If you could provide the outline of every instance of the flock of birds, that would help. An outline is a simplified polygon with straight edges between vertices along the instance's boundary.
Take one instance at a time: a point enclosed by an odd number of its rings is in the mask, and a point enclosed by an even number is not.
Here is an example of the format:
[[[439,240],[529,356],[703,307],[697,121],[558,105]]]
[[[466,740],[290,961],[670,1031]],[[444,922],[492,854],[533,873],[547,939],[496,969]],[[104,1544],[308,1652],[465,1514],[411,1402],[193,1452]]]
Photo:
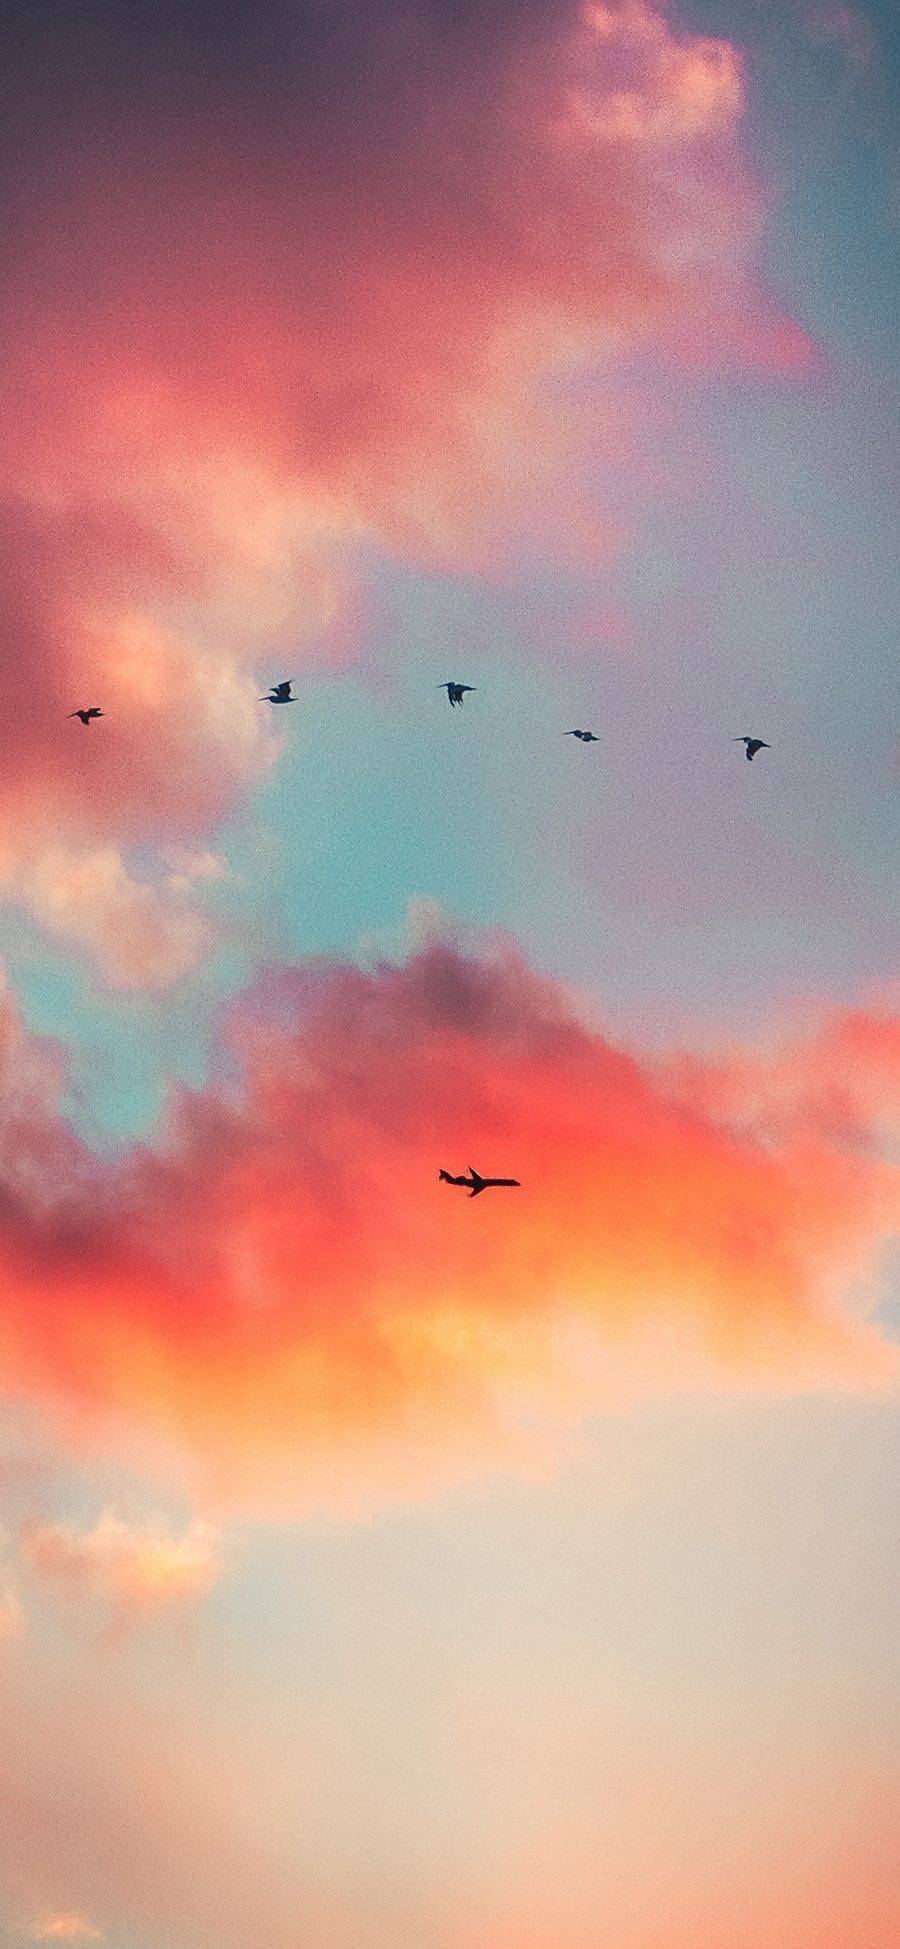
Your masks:
[[[454,1175],[442,1168],[438,1174],[439,1180],[455,1186],[466,1187],[472,1199],[488,1188],[512,1187],[519,1188],[520,1181],[512,1178],[484,1178],[470,1165],[468,1174]],[[298,700],[292,689],[292,679],[286,679],[275,684],[258,701],[276,705],[290,704]],[[436,686],[446,691],[451,707],[462,706],[466,694],[474,693],[476,687],[451,680]],[[765,740],[745,734],[732,740],[744,744],[746,761],[752,761],[760,750],[771,748]],[[70,718],[77,718],[85,726],[106,714],[98,705],[77,709],[68,714]],[[584,743],[600,742],[599,738],[593,731],[576,728],[561,734],[574,737]]]

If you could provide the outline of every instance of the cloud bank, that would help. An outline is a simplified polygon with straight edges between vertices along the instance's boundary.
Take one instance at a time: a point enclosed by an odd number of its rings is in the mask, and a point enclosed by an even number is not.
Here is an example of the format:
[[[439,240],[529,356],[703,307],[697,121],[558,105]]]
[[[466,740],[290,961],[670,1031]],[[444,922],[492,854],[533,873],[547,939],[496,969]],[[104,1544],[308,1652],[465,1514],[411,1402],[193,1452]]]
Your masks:
[[[0,671],[0,887],[119,984],[165,987],[208,951],[210,932],[159,868],[158,848],[204,840],[276,753],[257,682],[355,653],[364,610],[353,553],[361,538],[427,561],[494,568],[503,538],[544,526],[551,478],[567,544],[590,550],[603,523],[562,477],[585,413],[541,396],[546,375],[651,344],[696,359],[794,367],[809,358],[803,335],[774,312],[753,271],[764,202],[740,152],[743,64],[730,42],[688,32],[651,0],[598,4],[351,4],[124,4],[98,0],[74,12],[43,5],[8,10],[0,34],[5,105],[0,208],[8,250],[0,345],[7,381],[0,424],[0,623],[15,652]],[[107,713],[86,732],[67,712],[95,702]]]
[[[893,1019],[828,1027],[814,1044],[766,1058],[661,1065],[615,1048],[507,944],[475,954],[433,937],[402,963],[364,971],[325,963],[271,972],[230,1017],[217,1086],[178,1097],[161,1141],[108,1161],[94,1159],[55,1112],[53,1064],[15,1082],[29,1045],[7,1026],[8,1109],[0,1200],[0,1339],[7,1390],[51,1407],[74,1435],[171,1443],[209,1498],[266,1508],[357,1507],[380,1495],[416,1495],[489,1466],[544,1467],[563,1431],[585,1414],[682,1385],[893,1385],[897,1353],[864,1318],[875,1294],[879,1249],[897,1225],[899,1178],[886,1150],[885,1064],[872,1065],[872,1043],[897,1051],[900,1034]],[[47,1532],[35,1549],[44,1571],[146,1584],[159,1555],[153,1538],[125,1535],[110,1517],[89,1538]],[[436,1177],[473,1163],[484,1173],[519,1177],[522,1189],[471,1200]],[[195,1551],[173,1570],[196,1576]]]

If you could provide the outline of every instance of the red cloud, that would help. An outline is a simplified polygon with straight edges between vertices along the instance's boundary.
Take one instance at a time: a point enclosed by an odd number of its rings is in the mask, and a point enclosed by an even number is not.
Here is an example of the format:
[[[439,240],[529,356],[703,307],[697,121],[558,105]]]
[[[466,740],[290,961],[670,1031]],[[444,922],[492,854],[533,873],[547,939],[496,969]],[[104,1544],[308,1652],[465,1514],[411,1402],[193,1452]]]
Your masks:
[[[232,1022],[231,1082],[180,1099],[164,1145],[110,1165],[91,1158],[53,1115],[46,1086],[9,1121],[0,1217],[0,1322],[7,1389],[61,1408],[72,1428],[143,1429],[190,1454],[209,1492],[305,1505],[411,1492],[498,1460],[531,1466],[578,1415],[650,1391],[688,1384],[894,1382],[896,1353],[860,1316],[858,1293],[899,1213],[897,1171],[876,1153],[885,1104],[874,1100],[859,1031],[830,1030],[816,1053],[665,1071],[614,1048],[508,948],[476,959],[434,940],[401,965],[366,972],[323,964],[270,976]],[[473,1199],[437,1181],[437,1169],[469,1166],[521,1179],[521,1189]],[[857,1119],[822,1114],[818,1103],[831,1057],[842,1105],[850,1088]]]
[[[337,18],[312,0],[284,9],[237,0],[220,15],[195,0],[154,10],[97,0],[87,14],[36,5],[2,27],[9,149],[0,209],[8,242],[0,340],[5,379],[0,468],[0,625],[15,650],[0,672],[0,766],[13,810],[0,819],[0,884],[49,927],[95,953],[110,979],[163,984],[203,953],[207,934],[161,877],[136,882],[127,849],[201,840],[273,754],[254,676],[297,673],[312,647],[345,655],[359,627],[360,604],[350,552],[361,535],[434,558],[492,564],[499,534],[547,524],[547,477],[559,478],[577,417],[538,399],[542,374],[639,344],[701,347],[796,365],[801,341],[759,298],[751,265],[762,205],[739,150],[743,71],[731,44],[675,27],[654,0],[593,4],[346,7]],[[594,547],[598,520],[565,491],[552,547]],[[66,713],[96,702],[107,715],[86,731]],[[84,877],[88,901],[67,897]]]

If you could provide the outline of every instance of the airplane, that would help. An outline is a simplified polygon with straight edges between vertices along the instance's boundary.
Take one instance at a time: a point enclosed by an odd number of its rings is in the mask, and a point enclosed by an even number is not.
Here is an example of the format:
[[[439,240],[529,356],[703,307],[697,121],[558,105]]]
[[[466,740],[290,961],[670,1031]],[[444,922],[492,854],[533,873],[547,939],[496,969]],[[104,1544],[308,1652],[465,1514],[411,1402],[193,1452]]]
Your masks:
[[[745,755],[747,760],[752,761],[758,750],[772,748],[763,740],[749,736],[735,737],[733,741],[742,742],[745,746]]]
[[[267,701],[273,704],[285,704],[297,701],[295,697],[291,695],[291,680],[284,680],[273,686],[265,697],[261,697],[258,701]]]
[[[463,1186],[469,1189],[471,1198],[477,1196],[487,1188],[496,1187],[519,1187],[520,1181],[510,1178],[484,1178],[470,1165],[468,1175],[454,1176],[442,1168],[439,1172],[439,1179],[453,1185]]]
[[[436,686],[447,690],[448,699],[452,707],[463,703],[464,694],[473,691],[475,687],[451,681]]]
[[[90,707],[76,710],[68,714],[69,718],[76,717],[86,726],[89,724],[91,720],[101,717],[105,713],[98,707]]]

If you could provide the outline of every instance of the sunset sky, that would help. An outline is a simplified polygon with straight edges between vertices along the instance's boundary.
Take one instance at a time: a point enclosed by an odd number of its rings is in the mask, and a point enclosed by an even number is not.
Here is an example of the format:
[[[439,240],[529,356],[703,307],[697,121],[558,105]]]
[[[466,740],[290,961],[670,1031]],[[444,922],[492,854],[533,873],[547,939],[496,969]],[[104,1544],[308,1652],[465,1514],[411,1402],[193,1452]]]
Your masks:
[[[900,324],[900,27],[887,0],[344,0],[10,0],[0,20],[1,430],[0,449],[0,1934],[11,1942],[169,1949],[880,1949],[900,1940],[898,1462],[900,1458]],[[472,1200],[437,1177],[474,1167],[522,1184]],[[291,707],[259,701],[290,677]],[[452,710],[442,682],[474,687]]]

